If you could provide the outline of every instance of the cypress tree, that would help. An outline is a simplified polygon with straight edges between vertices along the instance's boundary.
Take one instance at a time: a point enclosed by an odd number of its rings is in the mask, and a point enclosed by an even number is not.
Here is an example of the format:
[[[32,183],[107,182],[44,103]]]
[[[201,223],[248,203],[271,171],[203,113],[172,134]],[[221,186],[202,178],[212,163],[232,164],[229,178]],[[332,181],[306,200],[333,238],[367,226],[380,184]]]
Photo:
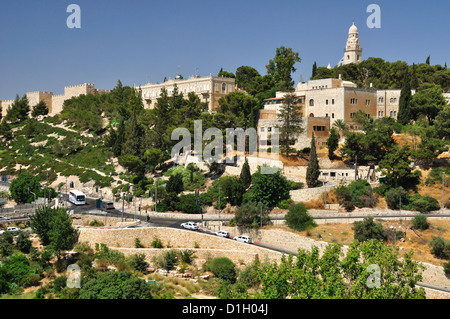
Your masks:
[[[125,141],[125,121],[123,117],[122,117],[120,121],[117,133],[115,140],[115,142],[112,149],[113,152],[116,157],[120,156],[122,152],[122,146]]]
[[[317,184],[318,179],[320,175],[320,171],[318,158],[317,156],[315,138],[313,132],[311,143],[311,149],[309,158],[309,162],[307,167],[306,176],[306,182],[309,188],[314,188]]]
[[[416,72],[416,66],[413,62],[412,70],[411,71],[410,88],[416,91],[419,86],[418,80]]]
[[[250,186],[251,182],[251,174],[250,169],[247,158],[246,158],[241,171],[240,175],[240,179],[243,185],[247,188]]]
[[[317,65],[316,61],[315,61],[312,68],[312,76],[310,77],[314,78],[316,76],[317,72]]]
[[[411,120],[412,119],[411,104],[412,97],[410,83],[409,74],[410,73],[406,72],[404,81],[401,92],[399,103],[399,108],[397,121],[403,125],[407,125]]]

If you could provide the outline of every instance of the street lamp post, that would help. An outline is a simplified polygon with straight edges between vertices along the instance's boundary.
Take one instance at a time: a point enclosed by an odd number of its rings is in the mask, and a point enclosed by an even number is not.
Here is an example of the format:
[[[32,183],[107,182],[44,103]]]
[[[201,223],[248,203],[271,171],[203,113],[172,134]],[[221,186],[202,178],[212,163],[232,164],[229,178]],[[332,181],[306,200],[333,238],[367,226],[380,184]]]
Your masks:
[[[442,209],[445,209],[445,172],[442,172]]]

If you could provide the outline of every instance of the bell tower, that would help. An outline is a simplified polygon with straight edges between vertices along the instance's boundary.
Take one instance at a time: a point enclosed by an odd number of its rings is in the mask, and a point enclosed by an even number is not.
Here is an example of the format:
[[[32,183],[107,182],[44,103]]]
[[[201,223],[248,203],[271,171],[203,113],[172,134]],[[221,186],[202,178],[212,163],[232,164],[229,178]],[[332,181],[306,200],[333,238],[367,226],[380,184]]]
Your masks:
[[[362,60],[362,50],[360,45],[358,33],[358,29],[353,22],[353,25],[350,27],[344,55],[343,62],[344,65],[354,63],[360,63]]]

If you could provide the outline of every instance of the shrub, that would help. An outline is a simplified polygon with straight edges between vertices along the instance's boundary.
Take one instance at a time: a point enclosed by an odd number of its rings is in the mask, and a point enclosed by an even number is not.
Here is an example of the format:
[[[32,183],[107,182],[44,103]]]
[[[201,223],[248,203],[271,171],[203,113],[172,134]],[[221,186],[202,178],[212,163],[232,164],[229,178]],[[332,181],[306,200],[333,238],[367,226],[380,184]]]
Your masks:
[[[185,195],[181,195],[179,198],[179,203],[176,204],[176,209],[182,212],[190,214],[196,214],[200,213],[200,207],[197,203],[197,199],[195,195],[193,194],[187,194]]]
[[[406,206],[409,202],[408,197],[409,199],[409,195],[408,192],[401,187],[399,187],[390,190],[386,192],[385,196],[386,202],[389,208],[395,210],[400,209],[400,200],[402,204],[402,206]]]
[[[439,202],[434,198],[430,196],[421,196],[417,193],[416,195],[412,197],[411,206],[410,204],[411,209],[424,213],[432,211],[439,210],[440,209]]]
[[[141,238],[135,238],[135,248],[144,248],[144,247],[141,242],[140,239]]]
[[[301,231],[310,229],[317,226],[312,217],[307,213],[307,207],[303,203],[290,206],[288,212],[285,216],[285,219],[288,226],[289,227],[295,230]]]
[[[293,203],[293,200],[290,198],[288,199],[283,200],[279,203],[278,208],[283,209],[288,209],[291,204]]]
[[[154,235],[153,240],[151,244],[153,248],[163,248],[163,245],[161,239],[159,239],[156,235],[155,237]]]
[[[149,265],[145,260],[145,254],[135,254],[133,255],[132,255],[127,258],[127,262],[134,270],[142,272],[145,272],[149,266]]]
[[[417,215],[413,218],[413,222],[414,228],[422,230],[425,230],[429,228],[429,223],[428,223],[426,215],[420,214],[421,215]]]
[[[363,221],[355,222],[353,227],[354,233],[354,238],[361,242],[367,241],[373,239],[380,240],[384,240],[386,237],[386,233],[381,224],[379,223],[375,223],[372,216],[365,217]]]
[[[431,251],[436,257],[441,258],[450,258],[450,241],[443,238],[439,236],[437,237],[432,235],[432,239],[429,243],[430,247],[431,247]]]
[[[194,256],[195,252],[191,250],[183,250],[182,252],[181,250],[179,256],[182,262],[187,264],[191,264],[193,262],[194,258]]]
[[[444,270],[446,275],[449,276],[450,276],[450,261],[449,261],[445,263],[444,266]]]
[[[253,202],[249,202],[244,204],[237,209],[235,213],[234,221],[237,226],[243,227],[254,228],[258,228],[262,225],[266,225],[270,223],[269,211],[267,209],[264,205],[261,207],[262,204]]]
[[[219,257],[211,260],[209,264],[209,268],[212,273],[219,278],[223,280],[228,281],[233,284],[236,280],[236,275],[237,277],[235,265],[229,258],[225,257]]]

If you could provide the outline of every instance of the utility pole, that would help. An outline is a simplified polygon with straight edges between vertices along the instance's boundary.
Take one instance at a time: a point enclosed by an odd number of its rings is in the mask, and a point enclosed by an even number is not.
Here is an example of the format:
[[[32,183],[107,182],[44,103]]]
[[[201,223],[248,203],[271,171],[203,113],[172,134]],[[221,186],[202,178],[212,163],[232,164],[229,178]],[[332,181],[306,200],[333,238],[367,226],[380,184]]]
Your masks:
[[[445,172],[442,172],[442,209],[445,209]]]
[[[262,229],[262,204],[260,201],[260,226]]]
[[[158,182],[158,178],[156,178],[156,182],[155,193],[155,213],[157,210],[157,194]]]
[[[124,214],[124,198],[125,192],[122,192],[122,222],[123,224]]]
[[[324,209],[326,210],[327,209],[326,204],[327,193],[326,186],[326,182],[324,182],[325,195],[324,198]]]
[[[221,213],[220,198],[220,178],[219,181],[219,186],[218,199],[219,219],[219,232],[221,227],[220,211]]]

